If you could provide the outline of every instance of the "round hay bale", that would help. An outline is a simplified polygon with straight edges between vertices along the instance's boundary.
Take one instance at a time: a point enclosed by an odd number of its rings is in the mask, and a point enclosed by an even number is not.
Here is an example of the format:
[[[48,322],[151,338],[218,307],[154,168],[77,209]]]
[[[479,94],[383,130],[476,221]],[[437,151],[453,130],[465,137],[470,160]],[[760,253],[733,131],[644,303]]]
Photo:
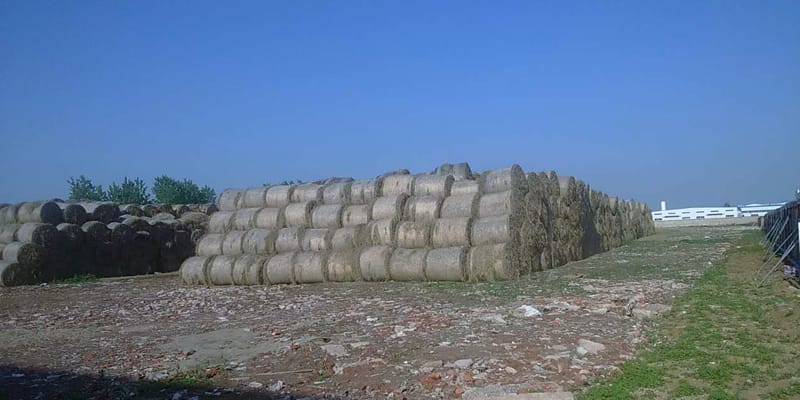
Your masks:
[[[154,204],[146,204],[142,206],[142,211],[146,217],[152,217],[160,212],[160,207]]]
[[[25,203],[18,209],[17,220],[21,223],[26,223],[30,222],[35,223],[44,223],[56,225],[64,221],[63,212],[56,202],[49,201],[45,202],[35,202]]]
[[[80,203],[84,208],[87,213],[87,217],[89,221],[99,221],[105,224],[116,221],[116,220],[121,214],[118,205],[115,203],[101,202],[95,202],[91,203]]]
[[[473,174],[471,169],[468,163],[463,162],[461,163],[457,163],[453,165],[452,172],[453,177],[457,181],[469,179],[473,179]]]
[[[273,229],[280,229],[286,227],[284,216],[284,208],[263,208],[258,210],[254,220],[254,225],[256,228]]]
[[[497,216],[474,219],[472,225],[470,235],[470,243],[474,246],[478,246],[490,244],[498,244],[512,241],[514,232],[512,228],[511,217],[507,216]]]
[[[151,220],[150,222],[149,220],[150,228],[149,232],[152,238],[156,243],[159,247],[163,247],[169,241],[173,240],[174,236],[174,230],[167,224],[162,221]]]
[[[257,213],[262,209],[256,208],[243,208],[234,212],[231,222],[232,230],[246,230],[251,229],[255,227],[255,220]]]
[[[110,237],[111,241],[120,244],[127,244],[134,238],[135,232],[130,226],[122,223],[118,223],[114,222],[107,225],[110,231]]]
[[[336,229],[342,227],[342,215],[344,208],[344,206],[340,204],[327,204],[325,205],[320,205],[314,208],[312,212],[312,226],[315,228],[327,228]]]
[[[160,212],[158,213],[157,213],[152,216],[152,220],[168,222],[166,221],[176,221],[175,217],[172,213]]]
[[[463,180],[461,181],[456,181],[452,184],[451,189],[451,196],[456,196],[470,194],[480,193],[479,187],[479,183],[474,180]]]
[[[266,207],[279,209],[284,207],[291,203],[292,195],[295,186],[289,185],[270,186],[266,192],[265,199]]]
[[[298,251],[302,250],[302,239],[304,235],[305,228],[301,227],[292,227],[288,228],[283,228],[278,231],[275,246],[276,252],[279,253]]]
[[[451,190],[454,180],[453,176],[449,175],[442,176],[440,175],[418,175],[414,181],[414,185],[413,192],[415,196],[428,196],[445,197],[450,196]]]
[[[179,273],[183,282],[188,285],[206,285],[209,283],[208,274],[208,270],[212,262],[215,257],[201,256],[195,256],[187,259],[182,263]]]
[[[467,277],[466,273],[467,269],[469,254],[469,246],[458,246],[431,250],[427,253],[425,274],[428,281],[466,281]]]
[[[519,268],[518,263],[509,244],[504,243],[493,245],[477,246],[470,248],[469,261],[469,269],[468,273],[470,281],[480,281],[507,280],[519,278]]]
[[[214,256],[223,254],[223,243],[225,238],[225,234],[212,234],[214,233],[203,236],[197,243],[196,255],[201,256]]]
[[[345,250],[358,249],[362,247],[367,243],[368,239],[365,234],[366,230],[364,225],[359,225],[355,226],[344,227],[334,231],[331,241],[331,248],[334,250]]]
[[[333,183],[323,188],[323,200],[324,204],[340,204],[345,205],[350,204],[351,198],[351,194],[352,182],[341,182],[337,183]]]
[[[10,204],[0,209],[0,224],[4,225],[7,224],[13,224],[17,222],[16,218],[17,212],[19,206]]]
[[[361,280],[358,265],[358,251],[350,249],[352,250],[348,250],[334,251],[329,254],[327,260],[327,280],[333,282],[351,282]]]
[[[182,217],[184,213],[192,212],[192,210],[188,205],[182,204],[175,204],[177,205],[172,205],[171,209],[171,213],[177,217],[178,218]]]
[[[188,230],[201,229],[206,229],[208,225],[210,217],[206,214],[199,212],[190,211],[182,214],[179,219],[180,223]]]
[[[207,215],[211,215],[220,210],[216,204],[208,204],[193,204],[187,205],[191,211],[203,213]]]
[[[307,229],[304,233],[301,245],[303,251],[323,251],[330,250],[332,245],[331,243],[334,232],[332,229]]]
[[[243,252],[246,254],[254,254],[258,255],[275,254],[275,245],[277,237],[277,231],[268,229],[255,228],[247,231],[243,239]]]
[[[79,246],[84,240],[85,235],[81,227],[75,224],[65,223],[60,223],[56,228],[62,235],[68,247],[74,248]]]
[[[327,253],[323,252],[301,252],[296,255],[293,268],[294,274],[295,283],[321,283],[326,281],[327,265]]]
[[[266,197],[269,187],[263,186],[259,187],[246,189],[242,196],[241,205],[245,208],[262,208],[267,207]]]
[[[392,248],[388,246],[373,246],[365,250],[360,254],[359,263],[360,274],[365,281],[385,281],[390,279],[389,266],[392,255]]]
[[[225,233],[233,229],[233,219],[235,215],[235,211],[220,211],[211,215],[208,224],[208,231],[212,233]]]
[[[403,216],[407,220],[424,222],[422,221],[433,222],[440,216],[440,211],[443,199],[435,196],[411,196],[405,204],[405,208]]]
[[[28,272],[29,268],[26,266],[16,262],[5,260],[0,261],[0,286],[7,287],[30,284],[34,282],[30,277]]]
[[[305,203],[307,202],[322,203],[323,199],[323,186],[317,184],[309,183],[295,186],[291,196],[292,203]]]
[[[520,191],[507,191],[492,193],[488,193],[481,196],[479,202],[478,217],[486,217],[513,214],[521,217],[524,213],[525,197]]]
[[[59,205],[62,209],[64,222],[73,224],[78,225],[83,225],[87,221],[89,217],[84,207],[79,204],[75,204],[59,203]],[[141,210],[139,209],[139,210],[141,214]]]
[[[143,217],[130,217],[122,221],[122,223],[131,227],[135,232],[144,231],[149,233],[152,229],[148,219]]]
[[[372,212],[372,218],[376,220],[401,217],[408,196],[405,194],[401,194],[397,195],[385,196],[379,198],[373,203]]]
[[[207,270],[207,284],[214,285],[230,285],[234,284],[234,280],[233,276],[234,270],[234,264],[237,259],[235,256],[225,255],[220,255],[212,258]]]
[[[238,255],[243,254],[243,242],[246,231],[231,231],[226,234],[223,240],[222,249],[222,254],[227,255]]]
[[[295,259],[298,253],[293,251],[288,253],[278,254],[270,258],[267,262],[265,267],[266,271],[263,275],[264,283],[273,284],[290,284],[295,283],[293,268],[295,263]]]
[[[410,249],[396,248],[392,254],[390,264],[390,276],[392,280],[399,281],[423,281],[427,278],[425,276],[426,260],[428,249]]]
[[[313,201],[307,201],[305,202],[293,203],[288,205],[284,210],[285,223],[287,227],[311,227],[312,223],[312,211],[316,203]]]
[[[110,240],[110,231],[107,226],[107,225],[99,221],[89,221],[82,225],[82,229],[84,232],[87,239],[92,241],[99,242],[106,242]]]
[[[417,176],[413,175],[390,175],[383,178],[382,192],[383,196],[395,196],[403,194],[410,196],[414,194],[414,182]]]
[[[398,218],[388,218],[386,219],[374,220],[366,225],[366,234],[368,239],[368,243],[375,245],[388,245],[393,246],[396,242],[396,227],[398,222]]]
[[[481,193],[494,193],[512,190],[516,190],[525,193],[527,190],[527,180],[524,172],[519,165],[515,164],[510,167],[488,171],[482,175],[479,183]]]
[[[369,204],[382,196],[382,192],[383,178],[375,178],[377,179],[365,180],[360,180],[352,182],[350,200],[352,204],[360,204],[362,205]]]
[[[396,238],[398,247],[407,248],[426,248],[431,246],[431,224],[427,222],[411,221],[403,221],[398,224]]]
[[[121,214],[125,214],[140,217],[144,216],[144,213],[140,206],[133,204],[126,204],[124,205],[120,205],[119,207]],[[65,209],[65,215],[66,211]],[[65,218],[66,219],[66,214]]]
[[[220,195],[217,200],[217,205],[220,211],[235,211],[238,207],[240,200],[243,195],[243,191],[238,189],[226,189]]]
[[[469,246],[472,226],[472,218],[444,218],[437,219],[433,226],[431,238],[432,246],[436,248],[444,248],[458,246]]]
[[[372,218],[372,204],[364,204],[362,205],[351,205],[344,208],[342,214],[341,221],[342,219],[342,226],[353,226],[367,224]]]
[[[17,262],[23,264],[27,267],[31,268],[31,271],[38,271],[34,275],[38,277],[41,271],[41,268],[45,266],[47,261],[47,255],[46,250],[42,247],[31,243],[13,242],[6,245],[3,250],[2,257],[3,261]]]
[[[16,234],[19,229],[21,225],[12,223],[13,224],[0,225],[0,242],[5,244],[10,243],[16,241]]]
[[[260,285],[265,283],[263,273],[264,267],[268,259],[267,257],[255,255],[243,255],[236,258],[233,268],[233,284],[238,285]]]
[[[480,200],[480,194],[476,192],[476,193],[449,196],[443,200],[440,212],[440,218],[474,217],[478,215]]]

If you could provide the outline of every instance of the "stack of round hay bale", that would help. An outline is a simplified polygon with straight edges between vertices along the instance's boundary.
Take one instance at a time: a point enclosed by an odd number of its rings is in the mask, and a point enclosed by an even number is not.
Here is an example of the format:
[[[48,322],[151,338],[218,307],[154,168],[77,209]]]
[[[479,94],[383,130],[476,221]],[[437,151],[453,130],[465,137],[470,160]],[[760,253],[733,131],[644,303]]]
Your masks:
[[[99,276],[113,276],[172,271],[177,270],[183,260],[195,253],[190,228],[204,231],[209,217],[206,213],[214,212],[215,206],[191,205],[180,207],[182,216],[178,218],[174,207],[165,205],[123,206],[108,202],[66,202],[58,199],[51,201],[36,201],[0,207],[0,286],[31,284],[83,274],[93,274]]]
[[[586,184],[571,177],[559,177],[555,172],[526,174],[519,165],[474,174],[467,164],[443,164],[431,174],[414,175],[403,169],[365,181],[340,178],[303,184],[267,186],[225,190],[218,198],[218,211],[210,216],[207,233],[197,241],[196,256],[186,260],[181,267],[181,275],[187,284],[221,285],[276,284],[364,281],[481,281],[514,279],[526,273],[554,267],[583,258],[647,233],[652,225],[642,206],[633,204],[611,207],[607,196],[599,195]]]

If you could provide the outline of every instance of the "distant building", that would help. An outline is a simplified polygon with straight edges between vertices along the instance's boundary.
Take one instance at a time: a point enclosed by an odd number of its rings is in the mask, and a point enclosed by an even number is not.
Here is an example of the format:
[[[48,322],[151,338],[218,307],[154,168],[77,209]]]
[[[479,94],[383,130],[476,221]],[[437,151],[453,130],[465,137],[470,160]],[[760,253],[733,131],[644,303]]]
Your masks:
[[[726,218],[753,217],[759,217],[764,215],[770,211],[781,207],[784,203],[748,204],[748,205],[732,207],[696,207],[666,210],[666,201],[661,201],[661,210],[652,212],[652,217],[654,221],[669,221]]]

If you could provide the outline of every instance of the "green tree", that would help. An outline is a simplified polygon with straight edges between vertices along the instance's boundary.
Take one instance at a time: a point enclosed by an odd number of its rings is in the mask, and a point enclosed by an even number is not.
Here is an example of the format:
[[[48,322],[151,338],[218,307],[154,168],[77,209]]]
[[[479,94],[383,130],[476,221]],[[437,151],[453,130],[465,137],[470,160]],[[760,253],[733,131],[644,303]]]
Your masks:
[[[108,199],[115,202],[123,204],[147,204],[151,202],[151,198],[148,192],[147,184],[142,180],[138,178],[130,181],[126,176],[120,186],[113,182],[108,188]]]
[[[108,197],[101,185],[94,185],[91,180],[82,175],[80,175],[77,179],[70,177],[68,181],[70,188],[69,198],[72,200],[99,201],[104,201],[108,199]]]
[[[180,181],[164,175],[155,178],[152,189],[156,202],[168,204],[185,204],[212,203],[215,198],[215,193],[213,189],[207,186],[200,187],[187,178]]]

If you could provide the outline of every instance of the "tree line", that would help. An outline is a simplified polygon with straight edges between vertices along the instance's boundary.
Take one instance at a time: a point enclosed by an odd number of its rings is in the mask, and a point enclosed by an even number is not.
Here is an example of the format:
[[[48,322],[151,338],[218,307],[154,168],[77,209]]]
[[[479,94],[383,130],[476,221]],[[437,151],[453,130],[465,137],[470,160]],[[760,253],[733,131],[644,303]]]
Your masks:
[[[141,178],[129,179],[125,177],[119,185],[115,181],[105,189],[100,185],[95,185],[90,179],[82,175],[77,178],[70,177],[68,181],[70,191],[69,196],[70,200],[89,201],[111,201],[122,204],[148,204],[153,202],[163,204],[196,204],[213,203],[215,199],[215,191],[209,186],[200,186],[189,179],[178,180],[165,175],[156,177],[153,182],[152,191],[148,190],[147,184]]]

